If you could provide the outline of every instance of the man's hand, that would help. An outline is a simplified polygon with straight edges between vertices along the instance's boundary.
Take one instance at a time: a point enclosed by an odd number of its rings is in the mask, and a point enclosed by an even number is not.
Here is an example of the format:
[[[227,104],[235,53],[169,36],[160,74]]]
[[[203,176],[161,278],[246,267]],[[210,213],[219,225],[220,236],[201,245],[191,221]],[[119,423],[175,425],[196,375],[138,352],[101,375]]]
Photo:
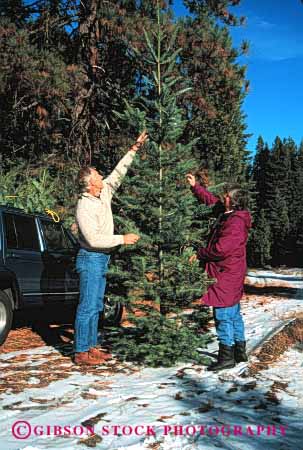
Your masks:
[[[139,136],[136,141],[136,142],[131,148],[131,150],[138,151],[140,147],[144,144],[148,137],[147,131],[145,129]]]
[[[197,255],[192,255],[189,259],[189,263],[191,264],[196,261],[197,261],[198,257],[197,259]]]
[[[130,233],[123,236],[124,240],[124,245],[132,245],[136,243],[140,238],[141,237],[137,235],[132,233]]]
[[[186,178],[191,187],[195,186],[196,182],[196,179],[194,175],[190,173],[189,172],[186,176]]]

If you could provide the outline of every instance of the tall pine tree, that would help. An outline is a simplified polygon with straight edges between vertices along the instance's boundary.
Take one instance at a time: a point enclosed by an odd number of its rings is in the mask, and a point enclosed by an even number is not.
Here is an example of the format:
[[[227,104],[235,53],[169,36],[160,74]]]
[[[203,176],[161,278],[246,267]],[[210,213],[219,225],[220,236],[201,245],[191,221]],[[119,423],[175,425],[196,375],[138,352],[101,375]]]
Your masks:
[[[293,260],[292,264],[301,267],[303,266],[303,210],[302,206],[303,190],[303,144],[302,142],[293,157],[292,168],[292,176],[289,188],[292,195],[291,203],[289,206],[289,210],[290,232],[291,236]]]
[[[252,177],[255,184],[255,188],[257,193],[257,208],[259,209],[264,208],[265,204],[267,181],[269,176],[270,166],[269,168],[270,155],[270,151],[267,144],[266,145],[260,135],[257,142],[256,153],[254,159],[252,170]]]
[[[121,232],[132,230],[142,236],[135,252],[125,248],[115,260],[111,281],[113,289],[120,290],[120,301],[125,294],[133,307],[143,309],[143,316],[131,318],[136,326],[133,340],[128,336],[123,339],[119,338],[117,351],[122,355],[155,365],[161,364],[170,365],[177,360],[199,358],[196,348],[205,344],[208,335],[197,337],[197,327],[202,326],[196,322],[193,331],[184,321],[184,315],[178,315],[180,308],[186,306],[203,293],[207,283],[205,275],[197,263],[191,265],[188,260],[193,251],[193,245],[201,243],[200,229],[195,224],[197,203],[185,181],[185,175],[197,165],[192,158],[192,147],[194,142],[183,144],[179,142],[186,124],[176,100],[187,91],[189,87],[184,87],[176,92],[173,88],[183,80],[175,77],[175,68],[180,50],[174,50],[177,29],[172,31],[168,16],[158,6],[156,27],[149,33],[145,33],[146,45],[148,50],[145,55],[138,54],[141,65],[145,70],[144,87],[131,105],[126,103],[126,113],[118,115],[135,131],[146,128],[150,137],[150,141],[130,170],[128,179],[124,181],[124,194],[119,196],[118,201],[119,216],[117,220]],[[201,317],[204,321],[208,314],[201,312]]]
[[[180,55],[182,72],[186,74],[192,81],[193,89],[182,99],[182,107],[189,119],[184,135],[185,140],[199,138],[194,148],[200,166],[207,167],[216,174],[218,180],[244,181],[247,159],[245,125],[244,116],[242,110],[242,103],[249,84],[245,79],[245,67],[238,64],[236,58],[247,51],[247,44],[243,43],[239,50],[233,47],[231,36],[227,26],[218,25],[218,19],[229,24],[235,24],[233,17],[226,9],[231,2],[227,1],[214,2],[208,1],[185,1],[193,15],[181,21],[182,30],[179,36],[179,44],[183,47]]]

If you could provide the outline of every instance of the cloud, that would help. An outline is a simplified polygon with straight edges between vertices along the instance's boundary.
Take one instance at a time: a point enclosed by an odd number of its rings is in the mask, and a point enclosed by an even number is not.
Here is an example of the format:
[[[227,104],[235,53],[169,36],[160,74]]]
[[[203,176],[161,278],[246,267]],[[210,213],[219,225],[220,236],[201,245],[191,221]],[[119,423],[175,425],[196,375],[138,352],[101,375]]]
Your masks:
[[[273,28],[276,27],[276,24],[269,22],[265,20],[260,19],[256,22],[256,26],[262,29],[268,30]]]
[[[248,40],[250,43],[250,50],[249,57],[252,59],[260,59],[268,61],[280,61],[303,56],[303,33],[296,30],[291,27],[290,24],[277,24],[269,21],[262,17],[251,14],[247,14],[248,18],[246,26],[238,30],[236,37],[238,41],[240,40]]]

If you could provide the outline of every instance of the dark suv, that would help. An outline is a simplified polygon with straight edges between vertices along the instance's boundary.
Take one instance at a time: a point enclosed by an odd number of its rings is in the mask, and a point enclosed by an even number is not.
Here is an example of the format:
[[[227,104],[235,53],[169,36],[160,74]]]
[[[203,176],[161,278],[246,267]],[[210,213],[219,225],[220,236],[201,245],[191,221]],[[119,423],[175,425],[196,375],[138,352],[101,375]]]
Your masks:
[[[75,270],[75,259],[79,246],[75,237],[63,226],[62,222],[56,223],[51,217],[40,214],[29,214],[20,209],[0,205],[0,345],[4,342],[11,328],[14,312],[25,308],[41,306],[67,306],[78,301],[79,293],[79,286],[78,276]],[[116,303],[111,306],[108,297],[105,299],[104,320],[111,325],[118,325],[121,320],[123,306]]]

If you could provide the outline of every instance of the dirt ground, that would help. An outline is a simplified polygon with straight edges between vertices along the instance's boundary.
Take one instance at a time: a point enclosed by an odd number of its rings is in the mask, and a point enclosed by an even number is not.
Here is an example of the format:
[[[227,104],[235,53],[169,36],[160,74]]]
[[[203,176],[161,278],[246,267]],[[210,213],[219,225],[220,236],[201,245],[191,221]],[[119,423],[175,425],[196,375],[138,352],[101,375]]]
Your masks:
[[[40,312],[36,318],[30,313],[25,317],[17,319],[5,342],[0,348],[0,356],[18,351],[25,351],[16,355],[9,355],[1,369],[0,395],[8,392],[16,394],[30,388],[42,388],[47,386],[52,382],[64,379],[76,373],[103,375],[108,375],[121,372],[127,374],[135,373],[139,369],[126,363],[119,361],[114,357],[100,366],[93,367],[85,366],[75,366],[72,360],[73,352],[73,315],[70,315],[69,320],[65,320],[60,323],[56,320],[49,320]],[[27,349],[46,349],[40,354],[24,353]],[[105,386],[101,381],[96,389],[101,389]],[[104,350],[111,350],[105,340]]]
[[[67,318],[63,317],[62,323],[58,323],[58,319],[53,321],[38,313],[36,317],[31,314],[27,317],[17,318],[16,322],[7,339],[4,345],[0,346],[0,354],[3,354],[17,351],[46,346],[53,346],[64,345],[72,351],[73,335],[73,315]],[[243,300],[254,302],[254,307],[263,306],[270,302],[279,298],[279,292],[275,293],[269,293],[265,291],[263,295],[255,295],[253,291],[250,293],[246,293]],[[129,326],[129,322],[127,318],[127,314],[123,313],[122,326]],[[55,316],[58,317],[59,311]]]
[[[258,356],[258,361],[250,364],[249,369],[249,374],[254,375],[260,371],[267,369],[271,365],[278,360],[281,355],[289,348],[297,344],[302,344],[303,340],[303,318],[297,317],[295,320],[287,325],[279,332],[261,346],[256,353],[257,358]]]

